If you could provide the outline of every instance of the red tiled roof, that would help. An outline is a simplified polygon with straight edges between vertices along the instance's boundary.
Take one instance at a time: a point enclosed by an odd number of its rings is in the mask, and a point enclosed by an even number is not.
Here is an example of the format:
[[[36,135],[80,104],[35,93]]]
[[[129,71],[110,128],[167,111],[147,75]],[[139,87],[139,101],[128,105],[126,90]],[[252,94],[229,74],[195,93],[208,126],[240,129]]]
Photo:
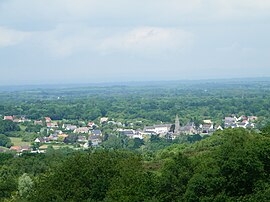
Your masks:
[[[14,146],[10,147],[10,150],[13,150],[17,151],[17,152],[21,150],[21,146]]]
[[[13,120],[13,116],[4,116],[4,120]]]

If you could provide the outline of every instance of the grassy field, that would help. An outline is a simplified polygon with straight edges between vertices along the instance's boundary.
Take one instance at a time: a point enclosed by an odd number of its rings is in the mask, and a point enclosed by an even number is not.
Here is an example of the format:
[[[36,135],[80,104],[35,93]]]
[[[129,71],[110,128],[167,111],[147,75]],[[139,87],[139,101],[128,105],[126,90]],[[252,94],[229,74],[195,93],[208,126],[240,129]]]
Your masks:
[[[14,145],[15,146],[29,146],[32,144],[29,142],[24,142],[23,143],[22,138],[18,138],[13,137],[9,138],[12,140],[11,141]]]
[[[19,126],[22,131],[26,131],[25,130],[27,127],[20,124]]]
[[[8,148],[0,146],[0,149],[2,149],[6,151],[9,150]]]

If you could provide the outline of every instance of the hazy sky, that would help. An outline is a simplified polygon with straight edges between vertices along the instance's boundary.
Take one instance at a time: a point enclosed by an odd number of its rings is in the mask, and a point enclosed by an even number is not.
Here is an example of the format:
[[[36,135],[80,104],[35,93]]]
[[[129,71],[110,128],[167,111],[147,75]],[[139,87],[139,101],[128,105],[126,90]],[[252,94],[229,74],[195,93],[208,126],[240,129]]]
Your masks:
[[[169,80],[219,78],[252,77],[270,76],[270,0],[105,0],[0,0],[0,85],[15,84],[50,83],[110,82],[115,81]]]

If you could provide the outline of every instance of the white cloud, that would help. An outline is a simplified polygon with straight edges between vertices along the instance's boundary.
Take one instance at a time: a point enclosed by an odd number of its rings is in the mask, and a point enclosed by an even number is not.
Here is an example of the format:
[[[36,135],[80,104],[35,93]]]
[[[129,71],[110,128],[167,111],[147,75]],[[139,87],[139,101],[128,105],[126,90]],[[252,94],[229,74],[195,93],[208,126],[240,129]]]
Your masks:
[[[52,56],[59,57],[65,57],[73,55],[74,53],[86,51],[93,50],[96,45],[99,36],[99,32],[96,28],[92,28],[78,25],[60,25],[56,29],[39,33],[39,35],[36,35],[36,42],[41,44],[41,46],[45,48]]]
[[[111,30],[110,28],[90,27],[83,25],[77,25],[72,24],[68,25],[61,25],[54,29],[49,31],[33,32],[31,35],[32,48],[40,48],[46,50],[52,57],[68,57],[78,53],[86,53],[90,54],[92,53],[104,55],[105,54],[123,53],[128,54],[132,54],[148,56],[152,56],[156,55],[161,56],[175,52],[182,53],[189,50],[193,42],[194,37],[192,33],[175,28],[149,27],[141,27],[126,29],[120,28]]]
[[[31,34],[30,32],[26,32],[18,31],[10,29],[4,27],[0,27],[0,47],[5,47],[18,44],[23,41],[27,39],[31,36]]]
[[[165,53],[163,54],[170,53],[167,51],[184,51],[188,49],[192,45],[193,39],[193,34],[179,29],[168,28],[150,27],[140,27],[108,38],[104,40],[101,44],[99,48],[103,53],[117,52],[121,51],[126,52],[146,54],[156,54]]]

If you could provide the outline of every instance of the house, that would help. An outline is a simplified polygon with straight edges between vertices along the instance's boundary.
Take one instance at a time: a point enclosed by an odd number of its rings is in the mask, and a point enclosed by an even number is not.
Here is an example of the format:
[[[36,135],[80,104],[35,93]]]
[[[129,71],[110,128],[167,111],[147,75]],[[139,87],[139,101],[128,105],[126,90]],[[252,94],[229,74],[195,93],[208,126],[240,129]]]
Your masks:
[[[76,140],[80,143],[83,142],[87,142],[87,138],[84,136],[78,136],[78,140]]]
[[[241,116],[240,116],[238,120],[241,121],[248,120],[248,117],[244,115],[243,115]]]
[[[87,125],[91,128],[96,127],[96,124],[93,122],[88,122],[88,124]]]
[[[126,136],[130,138],[134,138],[133,137],[135,133],[135,131],[133,130],[124,130],[120,131],[121,134]]]
[[[92,146],[97,146],[102,142],[102,138],[100,136],[94,135],[90,135],[88,139],[90,142],[91,140]]]
[[[143,135],[139,132],[135,132],[135,134],[133,134],[132,138],[135,139],[135,138],[144,139]]]
[[[39,147],[39,153],[45,153],[45,149],[46,151],[48,147],[48,145],[43,145]]]
[[[10,150],[18,152],[22,151],[21,150],[21,146],[12,146],[11,145]]]
[[[52,121],[50,117],[46,117],[44,118],[46,123],[50,123]]]
[[[235,123],[229,123],[231,124],[227,124],[226,123],[225,128],[237,128],[239,126]]]
[[[89,128],[87,127],[81,127],[77,128],[72,132],[77,133],[88,133],[89,132]]]
[[[12,116],[13,122],[18,123],[22,123],[28,121],[32,121],[30,120],[25,118],[25,116],[20,116],[22,115],[18,116],[14,116],[16,115]],[[9,120],[12,120],[10,118],[12,117],[9,117]]]
[[[255,128],[255,124],[253,123],[248,123],[246,126],[246,128]]]
[[[60,134],[56,137],[58,137],[57,140],[57,141],[64,142],[65,142],[65,139],[70,135],[64,134]]]
[[[64,133],[60,130],[55,130],[54,133],[57,134],[62,134]]]
[[[244,123],[248,124],[250,122],[247,120],[243,120],[242,123]]]
[[[25,122],[21,119],[23,118],[18,118],[14,116],[13,117],[13,121],[14,123],[18,123]]]
[[[90,144],[89,146],[89,142],[85,142],[82,146],[84,146],[82,147],[86,149],[89,148]]]
[[[173,124],[160,124],[162,125],[147,126],[145,127],[143,132],[149,134],[149,133],[152,134],[159,134],[163,135],[168,133],[169,132],[172,125]]]
[[[143,130],[143,133],[148,134],[156,134],[155,129],[155,127],[153,126],[145,126]]]
[[[180,127],[180,132],[181,134],[190,135],[199,133],[197,131],[194,123],[188,123],[188,124],[182,127]],[[211,122],[207,122],[211,124],[213,122],[209,121]]]
[[[136,130],[136,131],[132,129],[118,129],[117,131],[121,132],[119,133],[126,136],[130,138],[134,138],[132,139],[136,138],[143,139],[142,131],[140,130]]]
[[[238,120],[234,117],[225,117],[224,122],[225,120],[225,124],[229,124],[234,123]]]
[[[248,120],[251,121],[256,121],[258,118],[259,117],[253,116],[248,116]]]
[[[119,127],[125,126],[120,122],[112,121],[108,121],[108,124],[120,126]],[[128,124],[131,126],[133,126],[133,123]]]
[[[21,152],[30,151],[31,151],[31,147],[29,146],[21,146]]]
[[[203,120],[203,123],[208,124],[212,124],[212,121],[210,120]]]
[[[49,141],[48,137],[39,137],[35,139],[34,142],[37,143],[45,143]]]
[[[57,141],[58,139],[58,135],[56,134],[52,134],[48,137],[49,141]]]
[[[119,127],[125,126],[120,122],[110,121],[109,122],[108,120],[108,124],[117,125]],[[130,123],[131,126],[134,124]]]
[[[202,124],[204,125],[200,125],[201,134],[209,134],[214,132],[214,128],[213,124]]]
[[[47,128],[58,128],[58,124],[54,122],[50,122],[52,123],[48,123],[46,124]]]
[[[4,119],[2,120],[8,120],[13,121],[13,116],[4,116]]]
[[[246,128],[246,127],[248,123],[244,122],[240,122],[242,123],[237,123],[237,127],[240,128]]]
[[[43,124],[42,120],[35,120],[34,123],[34,125],[43,125]]]
[[[31,122],[31,119],[28,119],[24,116],[23,115],[20,119],[20,122]]]
[[[102,117],[101,119],[100,117],[100,122],[101,124],[104,123],[108,122],[108,117]]]
[[[18,153],[19,153],[27,151],[31,151],[31,150],[30,146],[14,146],[10,147],[10,150],[15,151]]]
[[[91,133],[93,135],[102,136],[102,134],[101,130],[92,130]]]
[[[76,125],[67,124],[63,124],[62,127],[63,128],[66,130],[70,130],[73,131],[78,128],[77,127]]]
[[[220,125],[216,127],[216,130],[223,130],[222,125],[221,127]]]

